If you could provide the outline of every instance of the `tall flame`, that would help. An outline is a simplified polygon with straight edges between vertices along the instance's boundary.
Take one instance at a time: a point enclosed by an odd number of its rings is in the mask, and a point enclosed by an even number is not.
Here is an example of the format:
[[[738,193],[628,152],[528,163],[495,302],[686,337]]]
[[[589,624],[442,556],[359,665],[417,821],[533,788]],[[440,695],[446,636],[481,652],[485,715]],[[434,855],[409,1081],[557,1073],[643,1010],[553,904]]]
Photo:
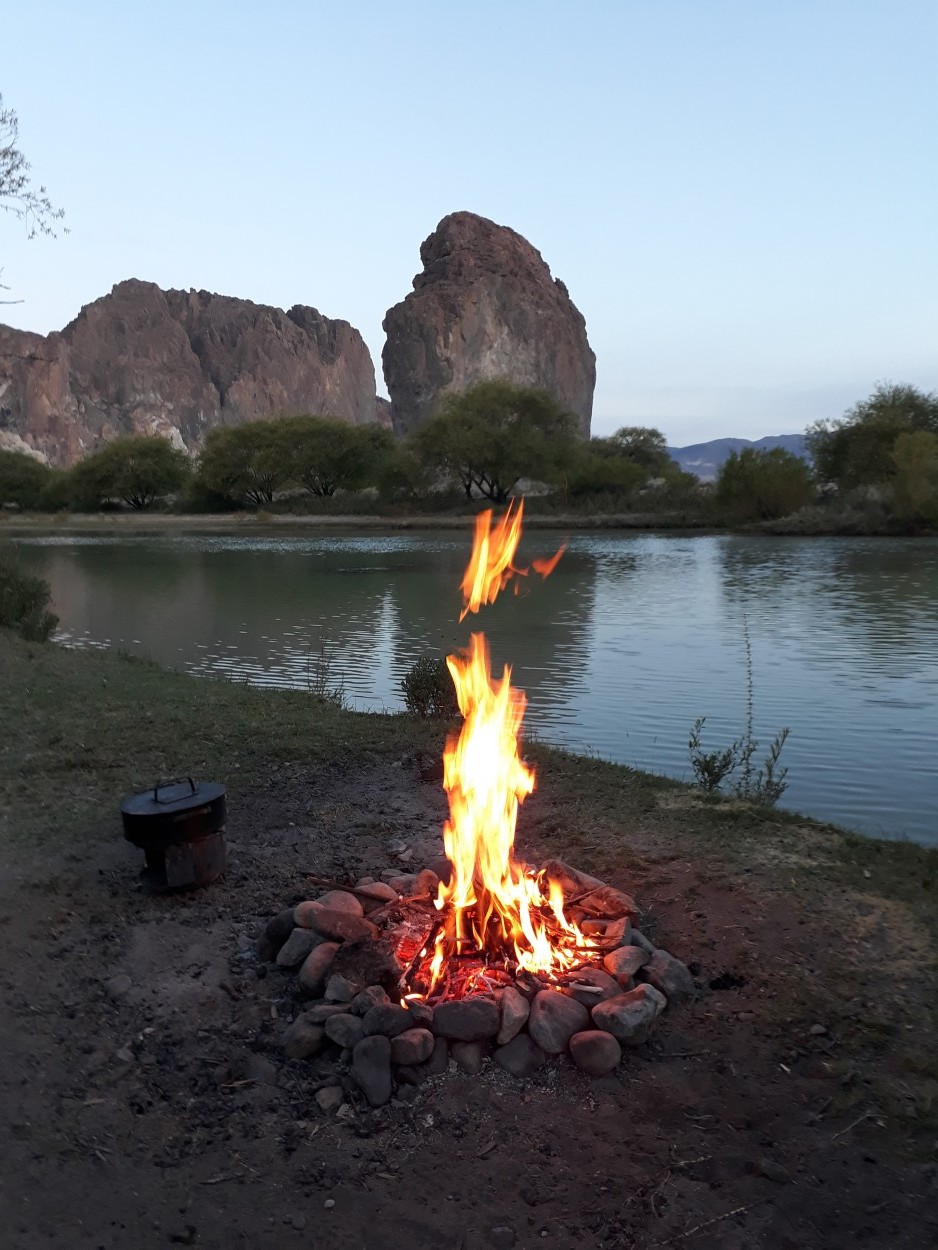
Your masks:
[[[510,503],[505,515],[492,527],[492,510],[481,511],[476,518],[473,550],[461,585],[464,601],[460,622],[470,612],[477,613],[482,605],[494,602],[498,594],[513,576],[527,576],[528,569],[515,567],[513,562],[521,534],[523,499],[514,511],[514,502]],[[536,559],[531,563],[534,570],[546,578],[555,568],[565,548],[563,543],[556,553],[547,559]]]
[[[484,634],[473,632],[467,652],[446,658],[464,720],[460,733],[449,738],[444,754],[444,785],[449,797],[450,814],[443,831],[445,850],[452,867],[450,883],[441,884],[435,906],[443,913],[430,968],[430,990],[441,977],[447,958],[474,951],[511,960],[522,970],[546,972],[570,968],[582,961],[580,951],[588,940],[564,917],[562,892],[556,882],[546,883],[513,859],[513,850],[519,806],[535,787],[534,772],[520,758],[519,735],[526,704],[525,693],[510,686],[511,669],[506,665],[500,680],[491,678],[489,653]],[[493,601],[512,575],[527,573],[512,565],[521,532],[522,505],[510,509],[493,529],[491,512],[481,513],[476,522],[474,548],[462,585],[465,602],[463,615]],[[552,559],[534,564],[545,577],[560,559],[563,548]]]

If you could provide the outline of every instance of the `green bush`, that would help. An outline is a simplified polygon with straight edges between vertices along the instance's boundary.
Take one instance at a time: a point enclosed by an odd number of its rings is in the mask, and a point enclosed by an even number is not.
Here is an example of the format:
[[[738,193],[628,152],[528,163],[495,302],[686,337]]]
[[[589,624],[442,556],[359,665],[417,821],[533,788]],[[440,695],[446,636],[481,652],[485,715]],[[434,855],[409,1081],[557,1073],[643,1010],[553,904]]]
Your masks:
[[[775,519],[795,512],[810,502],[813,496],[813,486],[811,470],[805,461],[781,448],[766,450],[744,448],[739,454],[732,452],[721,468],[716,483],[715,502],[729,522],[738,522]]]
[[[46,581],[22,571],[12,551],[0,549],[0,627],[15,629],[24,639],[31,641],[47,641],[58,623],[58,617],[46,609],[51,595]]]
[[[459,711],[454,684],[445,659],[426,655],[415,662],[400,683],[407,710],[411,713],[423,718],[439,718],[452,719],[458,715]]]
[[[40,507],[40,501],[43,490],[53,476],[53,471],[44,463],[24,453],[5,451],[0,451],[0,504],[15,504],[24,509],[34,510]]]

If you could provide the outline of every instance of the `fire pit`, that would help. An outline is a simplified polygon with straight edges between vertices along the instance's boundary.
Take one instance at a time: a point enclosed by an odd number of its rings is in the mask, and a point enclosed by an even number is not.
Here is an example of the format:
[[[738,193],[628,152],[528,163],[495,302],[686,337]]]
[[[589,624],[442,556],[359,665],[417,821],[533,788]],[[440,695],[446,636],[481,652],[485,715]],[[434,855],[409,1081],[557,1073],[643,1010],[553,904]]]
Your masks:
[[[636,926],[641,912],[633,897],[556,859],[535,869],[516,860],[513,851],[519,806],[535,787],[535,773],[520,757],[519,738],[526,702],[523,692],[512,687],[510,667],[493,680],[485,635],[473,632],[466,652],[447,658],[464,724],[445,746],[443,783],[451,811],[443,829],[446,867],[403,876],[391,871],[379,883],[367,877],[350,886],[318,880],[330,890],[273,918],[259,942],[259,956],[297,970],[301,993],[319,998],[287,1028],[283,1048],[293,1059],[314,1056],[332,1043],[350,1069],[351,1081],[375,1107],[389,1101],[394,1085],[414,1084],[453,1061],[466,1072],[478,1071],[487,1056],[514,1076],[530,1076],[553,1055],[569,1053],[578,1068],[597,1077],[615,1069],[624,1048],[645,1042],[664,1007],[694,997],[695,985],[687,968],[665,951],[655,949]],[[463,581],[463,618],[492,602],[511,579],[552,572],[564,550],[525,569],[513,564],[522,528],[521,504],[493,526],[491,511],[477,517],[473,553]],[[348,1091],[339,1080],[316,1093],[321,1105],[340,1105]]]

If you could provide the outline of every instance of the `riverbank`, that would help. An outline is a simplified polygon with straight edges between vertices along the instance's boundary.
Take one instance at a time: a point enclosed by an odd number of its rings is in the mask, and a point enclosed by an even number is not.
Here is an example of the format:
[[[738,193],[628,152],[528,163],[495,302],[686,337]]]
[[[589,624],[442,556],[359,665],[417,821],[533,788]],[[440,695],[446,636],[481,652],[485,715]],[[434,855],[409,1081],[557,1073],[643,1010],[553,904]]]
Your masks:
[[[446,808],[436,769],[443,731],[407,717],[352,714],[304,694],[197,680],[119,656],[76,652],[0,639],[0,825],[3,849],[0,974],[5,988],[0,1097],[7,1140],[2,1220],[21,1250],[47,1245],[229,1245],[235,1227],[249,1246],[307,1247],[311,1228],[337,1248],[483,1246],[491,1225],[511,1227],[517,1247],[689,1245],[718,1231],[721,1244],[916,1247],[933,1236],[938,1072],[933,1056],[938,852],[859,838],[794,816],[704,800],[691,788],[602,762],[533,747],[539,788],[521,813],[521,849],[532,861],[555,852],[633,892],[648,911],[646,931],[694,967],[701,993],[697,1004],[666,1015],[652,1041],[630,1054],[617,1075],[597,1082],[553,1066],[523,1084],[486,1068],[478,1079],[451,1073],[424,1083],[411,1101],[331,1120],[316,1109],[307,1063],[283,1058],[278,1039],[295,1006],[283,973],[258,977],[238,950],[272,913],[309,892],[304,874],[380,873],[402,841],[420,858],[436,845]],[[153,899],[135,890],[139,854],[121,840],[117,806],[121,794],[188,771],[228,786],[230,871],[216,887],[188,897]]]
[[[413,530],[468,530],[478,509],[456,514],[374,515],[366,514],[300,514],[264,511],[211,514],[181,514],[162,512],[127,512],[52,514],[0,513],[0,535],[50,531],[69,531],[92,534],[152,534],[182,532],[213,534],[244,530],[309,530],[345,528],[400,531]],[[605,529],[642,530],[693,530],[697,532],[715,532],[716,527],[680,513],[566,514],[540,514],[528,511],[525,516],[525,529],[601,530]]]
[[[429,531],[466,530],[480,506],[457,513],[380,514],[331,512],[303,513],[258,510],[219,513],[125,512],[81,513],[24,513],[0,510],[0,537],[42,532],[68,532],[112,535],[154,535],[164,533],[220,534],[256,530],[294,532],[349,529],[388,531]],[[525,528],[572,531],[643,531],[717,533],[783,537],[934,537],[937,531],[924,526],[910,526],[857,511],[831,514],[823,508],[811,508],[778,520],[729,525],[692,511],[597,513],[540,512],[529,506],[525,516]]]

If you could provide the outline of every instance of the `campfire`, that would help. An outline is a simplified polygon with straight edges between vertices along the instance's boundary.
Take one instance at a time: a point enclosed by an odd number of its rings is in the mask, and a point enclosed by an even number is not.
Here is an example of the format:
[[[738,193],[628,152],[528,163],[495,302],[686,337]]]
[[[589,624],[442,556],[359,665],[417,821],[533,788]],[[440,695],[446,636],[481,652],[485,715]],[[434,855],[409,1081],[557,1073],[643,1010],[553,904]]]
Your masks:
[[[444,755],[444,786],[449,798],[450,816],[443,830],[445,853],[452,868],[449,883],[441,883],[435,905],[439,913],[426,942],[411,962],[406,980],[411,997],[455,997],[509,983],[514,973],[551,974],[575,968],[598,944],[564,916],[563,884],[516,862],[513,852],[519,806],[535,787],[534,771],[520,759],[519,737],[526,704],[525,694],[511,685],[511,670],[507,665],[500,680],[491,679],[489,650],[483,633],[473,633],[466,653],[447,657],[463,722],[460,733],[449,740]],[[494,600],[509,581],[529,573],[515,564],[524,503],[493,526],[490,510],[477,517],[472,556],[462,583],[464,602],[460,620]],[[549,561],[534,561],[533,569],[546,577],[559,561],[563,547]]]
[[[455,1064],[466,1072],[477,1072],[488,1057],[516,1077],[530,1076],[552,1056],[569,1053],[578,1069],[597,1077],[618,1066],[624,1048],[645,1042],[664,1007],[692,999],[696,988],[687,967],[635,929],[641,911],[631,896],[554,858],[535,869],[515,859],[514,846],[519,807],[535,787],[534,770],[521,758],[520,735],[526,704],[525,693],[512,686],[509,666],[493,679],[485,634],[474,631],[464,652],[446,658],[463,720],[460,731],[448,738],[442,764],[450,813],[443,830],[445,868],[404,875],[395,869],[351,884],[311,878],[327,892],[274,916],[258,942],[258,956],[286,970],[298,969],[298,988],[307,1002],[283,1036],[284,1052],[295,1060],[338,1052],[338,1067],[315,1095],[324,1110],[335,1110],[357,1091],[374,1107],[389,1101],[393,1092]],[[554,570],[565,548],[524,568],[516,563],[523,512],[521,503],[495,522],[490,510],[477,516],[472,555],[462,582],[462,620],[494,601],[507,585],[535,573],[545,578]]]

